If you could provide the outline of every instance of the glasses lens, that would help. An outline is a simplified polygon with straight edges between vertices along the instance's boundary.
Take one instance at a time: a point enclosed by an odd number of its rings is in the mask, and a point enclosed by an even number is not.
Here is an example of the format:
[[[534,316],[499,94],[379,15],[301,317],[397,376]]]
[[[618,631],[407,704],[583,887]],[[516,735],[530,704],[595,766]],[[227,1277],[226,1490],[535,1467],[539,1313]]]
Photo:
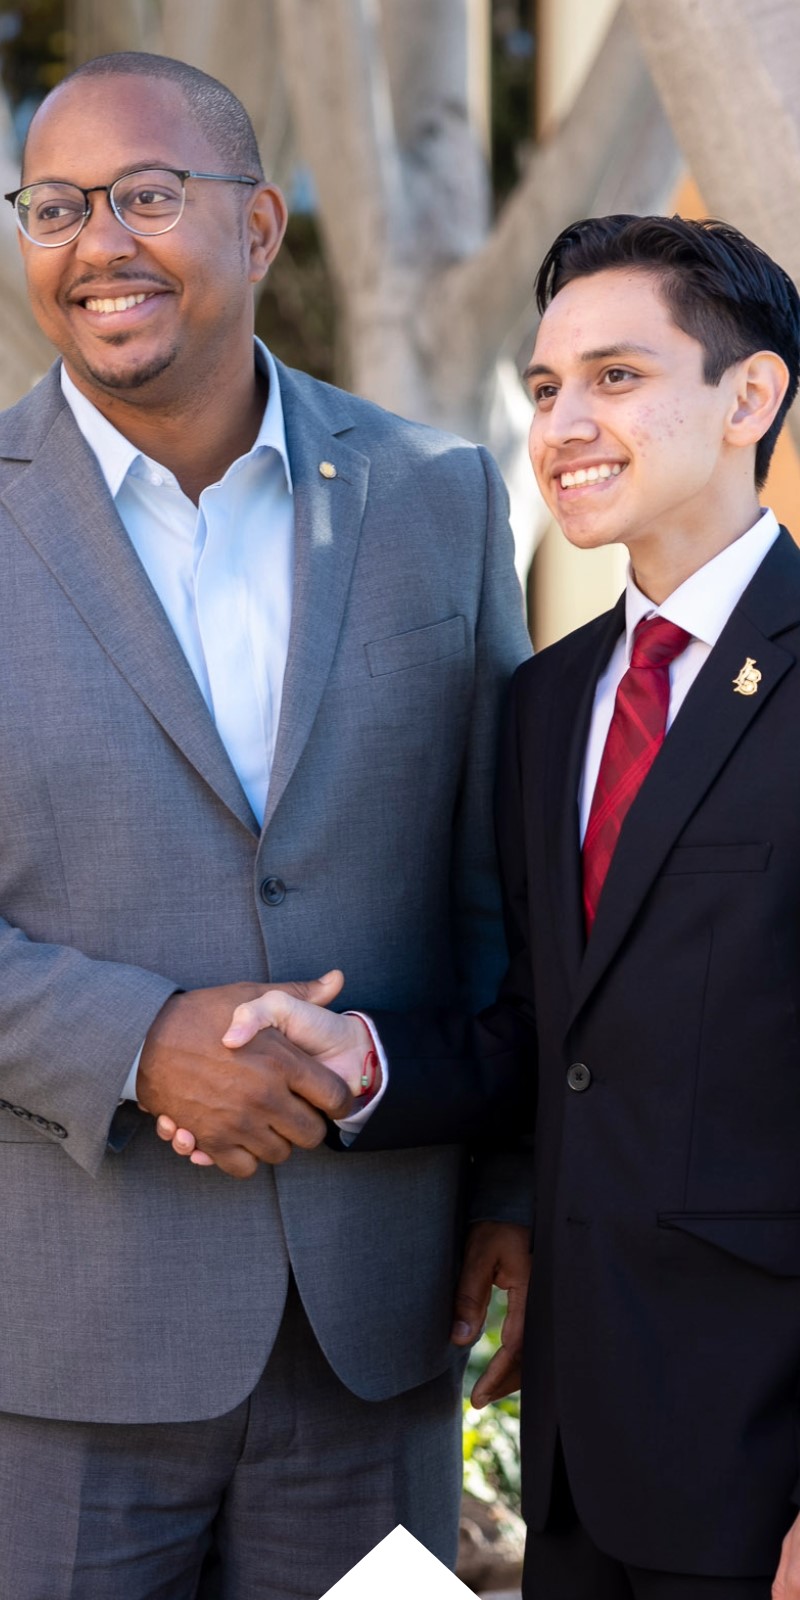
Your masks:
[[[53,182],[33,184],[22,190],[16,200],[16,210],[22,229],[34,242],[54,245],[68,242],[80,230],[86,211],[84,196],[80,189],[70,184]]]
[[[141,234],[155,234],[169,230],[181,215],[184,201],[184,191],[181,179],[171,172],[157,169],[147,169],[120,177],[111,187],[110,196],[113,207],[119,218],[131,231]]]

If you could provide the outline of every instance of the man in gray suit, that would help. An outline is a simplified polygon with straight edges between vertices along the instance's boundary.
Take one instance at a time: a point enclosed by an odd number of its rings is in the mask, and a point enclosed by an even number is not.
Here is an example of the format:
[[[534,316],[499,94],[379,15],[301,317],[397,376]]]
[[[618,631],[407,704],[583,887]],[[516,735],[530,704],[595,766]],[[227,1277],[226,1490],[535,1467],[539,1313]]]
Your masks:
[[[394,1009],[487,998],[504,963],[489,817],[496,720],[506,679],[527,650],[500,477],[483,450],[405,422],[280,366],[253,338],[253,291],[282,241],[285,205],[263,175],[247,116],[222,85],[163,57],[117,56],[90,63],[51,94],[33,121],[15,204],[31,305],[64,360],[0,424],[0,838],[0,1251],[4,1288],[0,1313],[0,1593],[22,1600],[189,1600],[212,1538],[221,1553],[224,1600],[318,1596],[398,1522],[451,1560],[458,1498],[461,1354],[449,1337],[465,1216],[477,1219],[468,1233],[456,1341],[474,1334],[492,1277],[520,1293],[526,1265],[524,1165],[503,1154],[476,1170],[459,1147],[339,1159],[323,1145],[328,1119],[359,1119],[337,1079],[270,1034],[234,1055],[220,1043],[235,1004],[264,985],[342,967],[361,1004]],[[160,1111],[193,1129],[218,1165],[208,1172],[174,1158],[153,1127]]]

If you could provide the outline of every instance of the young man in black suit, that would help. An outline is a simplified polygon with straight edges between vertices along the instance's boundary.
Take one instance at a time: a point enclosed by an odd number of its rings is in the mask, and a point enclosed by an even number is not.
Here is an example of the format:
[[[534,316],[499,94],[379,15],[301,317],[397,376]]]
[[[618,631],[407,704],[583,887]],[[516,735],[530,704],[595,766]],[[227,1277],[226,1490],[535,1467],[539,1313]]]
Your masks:
[[[475,1027],[419,1018],[417,1052],[391,1016],[374,1018],[389,1064],[389,1085],[355,1150],[439,1138],[500,1117],[538,1059],[535,1150],[537,1205],[523,1368],[525,1507],[530,1533],[524,1592],[532,1600],[796,1600],[800,1593],[798,1434],[800,1352],[800,551],[758,499],[778,432],[798,386],[799,298],[785,272],[729,226],[678,219],[614,217],[577,223],[556,240],[537,278],[542,320],[527,378],[535,405],[530,452],[539,486],[569,541],[585,549],[622,541],[631,554],[626,590],[616,608],[519,668],[514,682],[499,784],[498,816],[512,965],[498,1003]],[[362,1024],[270,1000],[256,1003],[239,1036],[270,1019],[358,1083]]]

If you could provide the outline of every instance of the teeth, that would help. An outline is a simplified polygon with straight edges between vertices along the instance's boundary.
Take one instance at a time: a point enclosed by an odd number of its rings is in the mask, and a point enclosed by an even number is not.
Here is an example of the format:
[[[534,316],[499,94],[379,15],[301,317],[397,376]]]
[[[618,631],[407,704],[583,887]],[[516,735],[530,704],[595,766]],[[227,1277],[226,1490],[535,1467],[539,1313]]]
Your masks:
[[[144,293],[114,298],[88,298],[85,302],[86,309],[92,312],[97,312],[105,314],[123,311],[142,303],[148,296]]]
[[[562,488],[568,488],[606,480],[613,476],[618,476],[622,470],[622,466],[618,462],[611,465],[604,463],[597,467],[591,467],[587,469],[578,469],[574,473],[566,471],[560,475],[560,483]]]

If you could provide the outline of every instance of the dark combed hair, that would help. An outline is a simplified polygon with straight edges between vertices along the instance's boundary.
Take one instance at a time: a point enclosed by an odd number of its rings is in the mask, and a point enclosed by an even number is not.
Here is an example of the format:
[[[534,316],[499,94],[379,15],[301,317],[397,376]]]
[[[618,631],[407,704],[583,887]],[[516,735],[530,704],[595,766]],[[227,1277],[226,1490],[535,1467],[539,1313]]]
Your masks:
[[[191,65],[167,56],[132,51],[112,53],[91,59],[66,76],[58,87],[88,77],[134,76],[170,81],[179,89],[191,114],[206,136],[217,148],[224,162],[238,175],[263,178],[264,174],[256,137],[249,115],[237,97],[221,82]]]
[[[703,379],[715,386],[730,367],[760,350],[774,350],[785,362],[789,372],[788,389],[774,421],[757,446],[755,466],[756,487],[763,487],[778,434],[798,388],[800,365],[800,298],[792,279],[765,252],[730,225],[714,219],[699,220],[623,214],[579,221],[562,231],[546,255],[535,280],[536,302],[541,313],[569,281],[613,269],[637,269],[654,275],[674,323],[704,348]]]

